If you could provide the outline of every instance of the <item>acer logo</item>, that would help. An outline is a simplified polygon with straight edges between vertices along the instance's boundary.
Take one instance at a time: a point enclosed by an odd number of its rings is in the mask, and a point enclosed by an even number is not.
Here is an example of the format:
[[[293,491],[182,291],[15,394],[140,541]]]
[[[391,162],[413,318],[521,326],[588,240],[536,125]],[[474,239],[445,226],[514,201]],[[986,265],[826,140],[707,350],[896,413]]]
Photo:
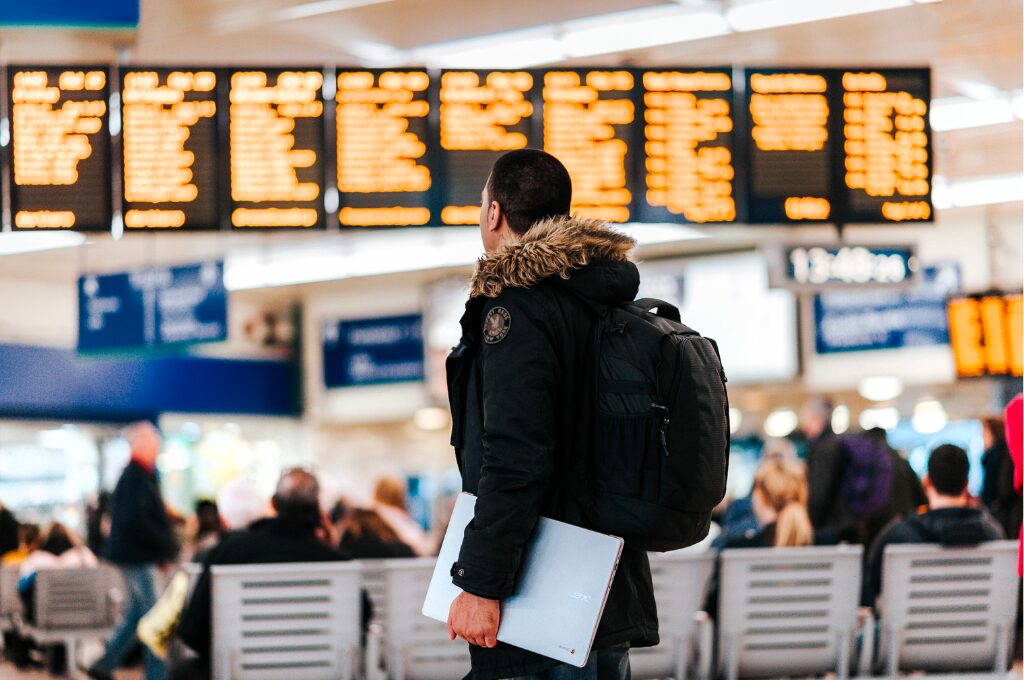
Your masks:
[[[584,593],[574,592],[572,595],[573,599],[586,603],[590,603],[592,599],[590,595],[582,594]]]

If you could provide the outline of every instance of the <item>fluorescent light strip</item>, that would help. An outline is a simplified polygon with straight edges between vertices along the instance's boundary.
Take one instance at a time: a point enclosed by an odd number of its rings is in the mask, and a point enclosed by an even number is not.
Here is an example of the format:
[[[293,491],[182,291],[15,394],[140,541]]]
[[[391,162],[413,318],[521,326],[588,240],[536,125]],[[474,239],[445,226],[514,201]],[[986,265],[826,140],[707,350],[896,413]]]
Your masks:
[[[606,15],[598,21],[578,22],[567,24],[560,41],[562,49],[570,57],[583,57],[625,51],[719,36],[729,33],[730,29],[720,12],[708,11],[681,12],[676,9],[666,10],[658,6],[653,12],[640,10]]]
[[[816,0],[812,2],[795,2],[791,0],[764,0],[730,7],[726,12],[725,18],[734,31],[752,31],[842,17],[909,6],[913,3],[909,0]]]
[[[973,178],[950,182],[944,176],[935,176],[933,182],[932,203],[937,210],[997,204],[1002,203],[1024,201],[1024,175],[1017,174]]]
[[[0,233],[0,256],[20,254],[78,246],[86,242],[86,236],[80,232],[64,231],[46,231],[34,232],[29,231],[25,232],[12,232]]]
[[[316,0],[273,11],[272,18],[277,21],[286,21],[306,18],[339,12],[356,8],[390,2],[392,0]]]
[[[933,130],[941,132],[1009,123],[1020,119],[1024,113],[1021,104],[1021,95],[1014,96],[1003,93],[999,98],[978,100],[964,97],[945,98],[932,101],[930,120]]]

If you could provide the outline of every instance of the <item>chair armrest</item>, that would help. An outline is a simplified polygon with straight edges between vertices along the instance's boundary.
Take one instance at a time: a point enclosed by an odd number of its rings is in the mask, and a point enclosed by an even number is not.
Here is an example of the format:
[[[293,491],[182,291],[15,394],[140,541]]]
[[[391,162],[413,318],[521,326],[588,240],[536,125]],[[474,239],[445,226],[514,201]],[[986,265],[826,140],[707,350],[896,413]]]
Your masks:
[[[858,677],[869,675],[874,662],[875,646],[875,618],[871,607],[860,607],[858,611],[858,625],[861,637],[861,647],[856,666],[855,672]]]
[[[369,625],[366,636],[366,644],[364,652],[364,677],[368,680],[384,680],[384,674],[381,669],[382,653],[383,627],[378,623]]]
[[[697,645],[696,662],[696,675],[699,680],[709,680],[712,674],[713,660],[713,645],[714,623],[706,612],[700,610],[694,614],[694,621],[696,625],[695,637]]]
[[[120,620],[123,612],[124,600],[124,592],[116,586],[111,586],[107,592],[107,600],[109,619],[112,625]]]

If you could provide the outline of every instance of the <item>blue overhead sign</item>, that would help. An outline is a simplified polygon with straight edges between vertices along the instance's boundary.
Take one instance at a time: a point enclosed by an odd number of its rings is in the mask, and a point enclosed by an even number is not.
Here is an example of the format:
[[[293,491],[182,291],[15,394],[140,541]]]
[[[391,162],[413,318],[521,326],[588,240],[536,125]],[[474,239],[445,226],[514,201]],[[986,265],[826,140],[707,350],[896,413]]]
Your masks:
[[[23,1],[11,0],[0,3],[0,25],[6,26],[94,28],[135,28],[139,25],[140,11],[140,0],[39,0]]]
[[[88,275],[80,277],[78,283],[79,315],[78,351],[95,351],[155,347],[174,344],[219,341],[227,338],[227,292],[223,284],[223,262],[209,262],[200,264],[175,267],[157,267],[110,275]]]
[[[329,388],[424,380],[424,353],[421,314],[391,317],[323,322],[322,341],[324,376],[325,385]]]
[[[893,349],[907,347],[949,344],[949,333],[946,306],[946,298],[960,290],[960,273],[958,264],[948,263],[942,265],[925,267],[920,271],[917,283],[910,288],[901,290],[845,291],[825,291],[814,297],[815,344],[817,354]]]

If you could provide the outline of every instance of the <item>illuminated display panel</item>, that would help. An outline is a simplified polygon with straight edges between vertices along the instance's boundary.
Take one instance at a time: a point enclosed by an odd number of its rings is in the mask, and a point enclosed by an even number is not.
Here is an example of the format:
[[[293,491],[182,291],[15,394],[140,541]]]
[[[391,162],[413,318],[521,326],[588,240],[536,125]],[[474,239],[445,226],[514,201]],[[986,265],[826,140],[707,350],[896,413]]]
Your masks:
[[[123,167],[123,212],[125,229],[149,229],[198,230],[219,228],[217,131],[218,73],[210,69],[131,68],[121,71]]]
[[[85,66],[53,67],[11,66],[8,71],[8,117],[10,121],[10,196],[13,227],[18,230],[51,229],[71,229],[83,231],[110,230],[112,218],[109,119],[109,73],[106,68]]]
[[[543,108],[543,148],[563,162],[571,175],[573,186],[573,213],[581,217],[607,220],[611,222],[628,222],[631,216],[634,157],[635,107],[633,98],[637,75],[628,70],[552,70],[543,72],[542,102]]]
[[[322,87],[324,74],[317,70],[256,69],[229,72],[229,142],[231,225],[236,228],[271,228],[275,227],[320,228],[324,227],[323,192],[324,167],[323,162],[324,137]]]
[[[430,222],[429,192],[432,182],[431,170],[426,161],[430,105],[428,97],[429,77],[423,70],[404,70],[386,71],[362,70],[339,72],[337,76],[336,111],[337,153],[337,182],[340,198],[339,223],[346,227],[409,226],[425,225]]]
[[[948,312],[950,328],[950,341],[953,351],[958,375],[962,377],[974,377],[986,375],[1004,375],[1021,376],[1024,351],[1024,339],[1022,335],[1022,295],[989,295],[949,299]]]
[[[444,224],[477,224],[480,217],[480,193],[494,161],[504,153],[529,146],[536,147],[531,130],[536,74],[525,71],[446,71],[441,74],[439,90],[439,145],[442,152],[444,179],[442,189],[440,222]]]
[[[832,85],[828,70],[773,70],[747,70],[746,75],[746,126],[748,223],[763,223],[806,221],[828,221],[834,219],[832,195],[834,158],[837,141],[832,129],[835,113],[830,101]]]
[[[930,73],[928,69],[843,71],[841,76],[844,130],[843,180],[840,185],[845,191],[845,222],[880,222],[927,221],[932,219],[931,190],[931,137],[928,121],[930,94]]]
[[[733,89],[731,69],[650,71],[642,73],[643,99],[643,185],[640,191],[639,220],[653,222],[682,220],[695,223],[730,222],[736,220],[735,174],[733,144]]]

